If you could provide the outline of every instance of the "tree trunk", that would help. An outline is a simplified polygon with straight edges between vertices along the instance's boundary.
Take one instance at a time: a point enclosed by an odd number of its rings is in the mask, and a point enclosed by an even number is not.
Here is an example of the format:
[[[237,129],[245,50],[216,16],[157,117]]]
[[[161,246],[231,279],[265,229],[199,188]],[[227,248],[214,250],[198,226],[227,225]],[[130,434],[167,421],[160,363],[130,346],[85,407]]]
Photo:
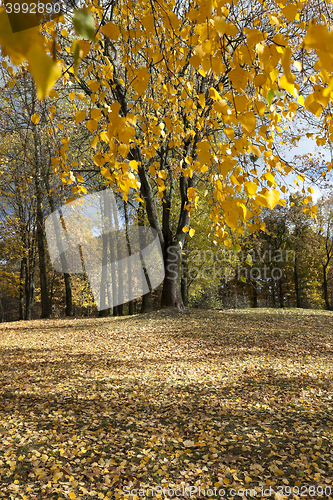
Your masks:
[[[184,306],[184,307],[188,307],[188,292],[187,277],[186,277],[182,275],[181,280],[181,293]]]
[[[300,290],[298,273],[297,260],[297,254],[295,254],[294,269],[294,278],[295,284],[296,302],[296,306],[297,308],[301,308],[301,295]]]
[[[30,268],[29,270],[27,265],[25,269],[26,270],[25,281],[25,319],[27,320],[31,320],[31,311],[32,301],[30,296],[31,292],[31,279]]]
[[[54,307],[54,283],[56,271],[54,271],[51,282],[50,289],[50,316],[53,317]]]
[[[163,284],[161,303],[161,308],[176,307],[180,311],[184,311],[185,309],[182,298],[180,282],[180,246],[178,242],[172,242],[165,248],[164,258],[165,276]]]
[[[101,317],[106,317],[111,316],[113,311],[112,312],[112,308],[106,308],[108,309],[101,310],[98,312],[98,316]],[[89,317],[89,314],[88,315]]]
[[[41,318],[50,318],[50,306],[48,290],[46,264],[46,256],[43,225],[43,201],[41,181],[41,174],[40,151],[38,134],[35,125],[33,125],[34,145],[35,180],[36,198],[36,212],[37,234],[37,242],[39,261],[40,280],[41,298]]]
[[[272,280],[272,303],[274,309],[276,305],[276,284],[275,280]],[[269,298],[269,294],[268,292],[267,303],[268,304]],[[265,307],[269,307],[269,305],[265,305],[267,306]],[[268,291],[269,293],[269,288]]]
[[[129,225],[127,207],[127,202],[124,201],[124,205],[125,225],[126,240],[128,255],[130,256],[132,255],[132,251],[129,236]],[[129,266],[128,269],[128,274],[129,294],[132,287],[132,273],[131,266]],[[133,315],[134,308],[133,305],[133,300],[129,300],[128,305],[128,313],[129,315]]]
[[[252,306],[253,308],[257,308],[258,306],[258,296],[257,283],[254,281],[252,284],[252,300]]]
[[[0,322],[4,322],[5,320],[5,318],[4,309],[3,309],[1,297],[0,298]]]
[[[132,299],[130,302],[129,300],[128,307],[128,313],[129,315],[133,315],[134,313],[134,302]]]
[[[279,281],[279,298],[280,308],[284,308],[284,299],[282,278]]]
[[[21,258],[20,271],[20,278],[19,299],[19,320],[23,320],[24,318],[24,277],[26,266],[26,257]]]
[[[115,243],[115,239],[116,235],[110,233],[108,237],[109,241],[110,254],[111,266],[111,283],[112,303],[114,304],[112,309],[112,316],[118,316],[118,306],[116,304],[118,300],[118,291],[116,273],[117,272],[115,263],[117,259],[117,247]]]
[[[183,251],[184,249],[185,258],[182,257],[183,254],[181,254],[181,292],[183,303],[185,307],[188,307],[188,272],[187,251],[187,238],[185,238],[184,247]]]
[[[65,272],[64,274],[65,294],[65,316],[74,316],[72,296],[71,278],[70,274]],[[67,263],[67,259],[64,252],[61,243],[61,236],[60,236],[57,224],[55,225],[56,237],[57,245],[61,246],[58,250],[60,255],[61,263],[64,270],[68,267]],[[55,212],[55,204],[50,192],[49,179],[47,174],[44,178],[44,182],[47,192],[51,212]],[[61,220],[64,225],[64,219],[61,216]]]
[[[69,273],[64,273],[65,293],[65,297],[66,305],[65,312],[66,316],[73,316],[73,308],[72,295],[71,278]]]
[[[142,296],[142,300],[140,312],[141,314],[150,312],[151,310],[151,292],[148,292],[148,293]]]
[[[40,278],[41,300],[41,305],[42,309],[41,314],[41,318],[49,318],[50,314],[48,291],[47,280],[45,247],[43,225],[43,216],[42,205],[40,196],[38,196],[37,203],[37,238],[39,261]],[[37,190],[39,189],[37,186]]]
[[[26,260],[25,271],[25,319],[30,321],[31,317],[31,311],[34,298],[35,290],[35,247],[36,245],[35,234],[36,236],[35,229],[33,229],[32,239],[28,234],[28,244],[29,248],[28,253],[28,259]]]
[[[151,305],[152,307],[151,298],[151,287],[149,278],[148,273],[145,266],[144,260],[141,258],[141,262],[143,269],[145,278],[148,284],[149,290],[149,292],[148,292],[142,296],[142,300],[141,305],[140,314],[147,313],[151,311]],[[138,222],[140,226],[144,226],[145,220],[144,213],[144,209],[142,203],[140,203],[138,210]],[[145,246],[145,237],[143,236],[142,244],[144,248]]]
[[[327,310],[331,310],[333,309],[329,299],[328,285],[327,274],[327,265],[323,265],[323,285],[324,295],[325,305]]]

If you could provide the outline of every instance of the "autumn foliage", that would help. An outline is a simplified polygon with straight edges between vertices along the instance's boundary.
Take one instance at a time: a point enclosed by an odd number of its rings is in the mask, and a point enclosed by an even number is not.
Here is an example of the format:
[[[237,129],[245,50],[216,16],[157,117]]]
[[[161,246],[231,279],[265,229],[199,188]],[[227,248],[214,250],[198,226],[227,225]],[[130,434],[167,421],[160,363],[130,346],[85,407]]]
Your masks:
[[[7,323],[0,327],[1,343],[0,358],[1,368],[0,389],[1,395],[0,458],[1,498],[52,499],[124,498],[124,489],[168,488],[195,487],[225,489],[225,494],[246,489],[256,490],[256,498],[282,499],[281,491],[290,493],[285,498],[309,498],[332,498],[332,312],[258,311],[203,312],[191,311],[182,315],[159,312],[139,317],[24,322],[20,324]],[[270,489],[271,495],[261,495],[263,489]],[[142,495],[134,498],[155,498]],[[203,498],[194,493],[191,498]]]

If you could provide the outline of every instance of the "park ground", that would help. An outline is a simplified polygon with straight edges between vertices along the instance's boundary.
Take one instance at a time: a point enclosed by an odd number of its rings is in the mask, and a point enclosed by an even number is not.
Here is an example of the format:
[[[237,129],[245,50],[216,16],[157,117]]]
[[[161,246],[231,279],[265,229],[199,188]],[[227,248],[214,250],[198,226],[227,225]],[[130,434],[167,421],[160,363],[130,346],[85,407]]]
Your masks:
[[[43,320],[0,324],[0,499],[70,499],[147,498],[149,490],[153,498],[191,498],[220,498],[250,498],[250,489],[255,498],[333,498],[333,313],[323,311],[258,309],[219,311],[189,310],[182,315],[168,310],[134,317]]]

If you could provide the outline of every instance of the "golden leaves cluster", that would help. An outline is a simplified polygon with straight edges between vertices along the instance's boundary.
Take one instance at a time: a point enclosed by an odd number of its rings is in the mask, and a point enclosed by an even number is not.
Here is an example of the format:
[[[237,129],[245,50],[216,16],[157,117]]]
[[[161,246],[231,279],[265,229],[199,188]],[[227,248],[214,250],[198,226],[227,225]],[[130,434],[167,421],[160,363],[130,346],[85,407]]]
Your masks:
[[[74,40],[71,51],[76,54],[75,67],[77,72],[78,57],[83,59],[94,51],[95,64],[86,64],[84,73],[90,93],[91,107],[76,111],[75,122],[84,124],[92,135],[91,146],[95,151],[94,161],[108,181],[115,184],[126,200],[131,190],[138,190],[140,186],[136,170],[129,165],[128,157],[130,150],[140,151],[140,158],[157,188],[158,195],[163,202],[168,186],[168,176],[158,175],[164,168],[160,161],[163,153],[175,177],[199,178],[206,176],[214,186],[214,210],[212,216],[219,228],[219,235],[224,234],[224,222],[233,230],[243,232],[244,223],[257,207],[272,207],[281,202],[277,174],[289,173],[290,169],[277,153],[274,144],[275,136],[281,133],[283,122],[291,121],[302,107],[319,117],[330,104],[333,88],[332,34],[325,24],[308,22],[305,12],[307,2],[282,1],[274,12],[259,1],[253,3],[253,16],[241,8],[240,2],[235,1],[231,4],[225,0],[197,0],[191,3],[188,10],[177,10],[171,0],[155,3],[139,0],[135,2],[120,2],[115,6],[112,19],[105,24],[103,7],[87,6],[99,26],[95,41]],[[11,33],[4,11],[0,11],[0,43],[3,50],[18,64],[27,59],[36,80],[40,96],[44,96],[59,76],[59,66],[45,52],[43,39],[36,28],[16,34]],[[318,58],[312,71],[313,92],[304,98],[300,93],[299,75],[303,72],[303,65],[296,57],[300,50],[314,51]],[[265,173],[259,178],[255,166],[251,165],[250,157],[262,158]],[[333,138],[333,126],[327,123],[328,134]],[[187,204],[190,211],[195,207],[195,198]],[[237,21],[233,13],[238,7],[239,11]],[[70,73],[70,69],[63,63],[63,68]]]

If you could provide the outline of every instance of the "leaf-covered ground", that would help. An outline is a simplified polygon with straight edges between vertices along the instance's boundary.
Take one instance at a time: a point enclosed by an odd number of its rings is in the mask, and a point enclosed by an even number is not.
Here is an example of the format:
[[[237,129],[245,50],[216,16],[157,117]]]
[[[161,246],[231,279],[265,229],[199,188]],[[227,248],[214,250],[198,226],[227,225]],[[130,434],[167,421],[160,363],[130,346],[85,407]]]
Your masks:
[[[259,498],[306,498],[333,498],[333,406],[332,402],[333,348],[333,314],[327,312],[263,310],[252,311],[189,311],[181,315],[165,311],[135,317],[18,322],[0,324],[0,412],[0,499],[62,499],[121,498],[146,498],[150,489],[153,498],[159,498],[156,487],[166,488],[160,497],[189,498],[219,498],[223,497],[250,498],[250,489]]]

